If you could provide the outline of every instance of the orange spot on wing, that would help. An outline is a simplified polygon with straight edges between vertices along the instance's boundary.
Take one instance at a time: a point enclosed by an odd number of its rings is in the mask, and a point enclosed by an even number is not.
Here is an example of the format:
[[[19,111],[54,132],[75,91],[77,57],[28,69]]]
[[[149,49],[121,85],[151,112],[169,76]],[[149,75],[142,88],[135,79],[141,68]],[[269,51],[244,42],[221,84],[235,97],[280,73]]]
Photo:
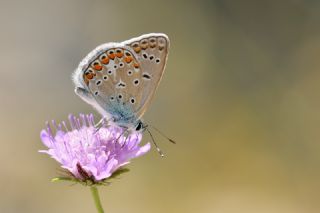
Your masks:
[[[88,80],[86,74],[84,74],[83,77],[83,79],[86,85],[90,84],[89,83],[89,78]]]
[[[115,54],[113,52],[112,54],[108,54],[108,57],[113,60],[115,58]]]
[[[114,60],[115,56],[114,49],[112,49],[107,52],[107,56],[111,59]]]
[[[143,39],[142,41],[141,39],[140,45],[143,50],[147,49],[148,47],[148,43],[147,39]]]
[[[116,55],[118,58],[122,58],[123,56],[123,52],[117,52]]]
[[[98,71],[101,71],[102,70],[102,66],[98,64],[97,64],[93,66],[94,69]]]
[[[134,59],[130,56],[126,56],[128,57],[124,57],[126,58],[124,59],[126,63],[129,63]]]
[[[93,73],[86,73],[85,76],[86,74],[86,78],[90,80],[93,79],[93,78],[95,74]]]
[[[133,67],[134,65],[134,68],[139,68],[139,64],[138,63],[134,63]]]
[[[153,48],[156,46],[156,39],[155,38],[151,38],[149,41],[150,47]]]
[[[137,46],[133,48],[136,53],[139,53],[141,51],[141,47],[139,46]]]
[[[100,61],[104,64],[108,64],[109,62],[109,58],[107,57],[104,58]]]

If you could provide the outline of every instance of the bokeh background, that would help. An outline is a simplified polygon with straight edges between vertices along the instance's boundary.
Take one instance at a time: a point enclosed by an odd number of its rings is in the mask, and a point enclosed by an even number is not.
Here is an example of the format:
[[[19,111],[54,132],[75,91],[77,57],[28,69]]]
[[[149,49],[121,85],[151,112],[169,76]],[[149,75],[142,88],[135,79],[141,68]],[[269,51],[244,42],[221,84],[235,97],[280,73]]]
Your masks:
[[[96,212],[88,187],[71,186],[67,183],[51,183],[50,179],[56,176],[59,165],[47,156],[36,151],[44,148],[39,138],[39,133],[47,119],[65,120],[69,113],[89,113],[95,111],[74,94],[70,75],[83,57],[99,44],[111,41],[120,41],[149,32],[163,32],[169,35],[171,42],[171,49],[165,74],[152,105],[145,116],[145,120],[154,125],[179,142],[174,146],[155,133],[158,142],[166,155],[162,160],[154,150],[130,164],[131,171],[108,187],[101,188],[100,192],[106,212],[138,213],[192,213],[313,213],[320,212],[320,62],[320,2],[313,0],[252,0],[162,1],[122,0],[116,1],[48,0],[10,1],[0,0],[0,43],[1,73],[0,95],[1,105],[0,118],[0,212],[8,213],[67,212]],[[145,135],[144,142],[151,140]]]

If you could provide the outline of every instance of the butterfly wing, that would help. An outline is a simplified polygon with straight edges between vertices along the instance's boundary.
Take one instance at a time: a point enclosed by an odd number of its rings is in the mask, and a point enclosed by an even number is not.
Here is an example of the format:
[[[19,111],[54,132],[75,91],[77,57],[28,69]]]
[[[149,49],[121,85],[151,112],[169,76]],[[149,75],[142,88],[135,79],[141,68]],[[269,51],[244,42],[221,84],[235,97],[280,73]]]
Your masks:
[[[139,92],[141,96],[139,105],[135,107],[136,114],[138,118],[141,118],[150,104],[163,75],[168,55],[169,47],[169,41],[168,37],[164,34],[160,33],[151,33],[123,42],[126,45],[132,48],[132,49],[135,54],[140,66],[141,71],[140,73],[141,84],[139,88]]]
[[[106,109],[109,103],[103,103],[95,97],[97,93],[94,93],[97,91],[94,87],[99,77],[101,77],[101,73],[99,73],[98,66],[94,65],[94,61],[99,60],[99,56],[107,52],[106,51],[115,47],[119,44],[115,43],[107,43],[102,45],[101,45],[96,48],[87,55],[80,63],[78,67],[74,72],[72,76],[75,87],[75,93],[82,99],[89,104],[96,108],[98,112],[107,118],[111,118],[112,116]],[[108,87],[112,89],[112,85],[105,85]]]
[[[101,45],[91,52],[80,64],[73,76],[74,82],[76,86],[76,92],[83,100],[92,105],[105,117],[114,119],[123,126],[128,126],[132,125],[142,116],[150,102],[161,79],[164,69],[168,53],[169,41],[166,35],[162,34],[148,34],[120,43],[109,43]]]

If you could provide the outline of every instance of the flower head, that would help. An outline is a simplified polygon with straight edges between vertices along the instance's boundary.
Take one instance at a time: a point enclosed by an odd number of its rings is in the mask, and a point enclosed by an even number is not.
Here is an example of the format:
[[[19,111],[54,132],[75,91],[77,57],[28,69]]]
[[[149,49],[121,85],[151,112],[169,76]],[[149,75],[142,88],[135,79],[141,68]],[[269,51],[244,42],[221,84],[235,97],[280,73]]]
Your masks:
[[[94,119],[92,114],[88,115],[81,114],[78,118],[70,114],[69,119],[70,127],[64,122],[57,124],[53,120],[51,124],[47,123],[47,128],[42,130],[40,136],[42,141],[48,148],[48,150],[41,150],[40,152],[46,153],[60,163],[62,168],[67,169],[72,175],[75,178],[82,181],[90,180],[97,183],[110,177],[121,167],[129,163],[131,159],[142,155],[150,150],[150,144],[148,143],[143,146],[139,146],[143,134],[136,132],[125,134],[122,128],[115,126],[103,127],[97,130],[94,126]],[[55,131],[50,127],[54,127]]]

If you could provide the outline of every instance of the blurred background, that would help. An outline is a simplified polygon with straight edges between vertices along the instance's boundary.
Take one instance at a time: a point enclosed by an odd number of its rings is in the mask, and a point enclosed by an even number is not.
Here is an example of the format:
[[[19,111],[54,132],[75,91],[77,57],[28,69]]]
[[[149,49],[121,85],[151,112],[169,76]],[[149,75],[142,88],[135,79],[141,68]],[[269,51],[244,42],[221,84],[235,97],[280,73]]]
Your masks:
[[[54,1],[10,1],[0,0],[0,54],[2,65],[0,72],[2,79],[0,86],[1,109],[0,114],[0,212],[11,213],[96,212],[88,187],[65,183],[51,183],[50,179],[57,175],[58,163],[37,151],[45,148],[38,136],[46,120],[65,120],[69,113],[90,113],[95,111],[74,94],[71,74],[83,57],[99,44],[112,41],[121,41],[150,32],[162,32],[168,34],[171,40],[171,49],[165,74],[154,100],[144,119],[179,142],[174,146],[155,133],[155,137],[167,157],[161,159],[154,149],[145,156],[135,160],[129,166],[131,172],[124,175],[110,186],[99,189],[106,212],[129,213],[172,213],[271,213],[320,213],[320,71],[320,2],[313,0],[256,1],[252,0],[162,1],[123,0],[111,1],[58,0]],[[146,134],[143,142],[151,141]]]

